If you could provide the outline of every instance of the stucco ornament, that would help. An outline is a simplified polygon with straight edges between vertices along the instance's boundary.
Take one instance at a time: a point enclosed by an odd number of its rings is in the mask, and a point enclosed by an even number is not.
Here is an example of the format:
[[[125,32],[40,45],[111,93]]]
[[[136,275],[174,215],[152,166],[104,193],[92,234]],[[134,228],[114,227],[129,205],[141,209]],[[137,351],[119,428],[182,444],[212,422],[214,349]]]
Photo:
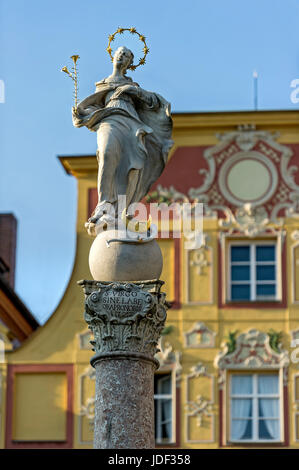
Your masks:
[[[156,93],[144,90],[125,73],[132,67],[134,56],[132,52],[125,47],[118,47],[113,57],[113,70],[111,75],[96,83],[96,92],[86,98],[78,104],[77,109],[73,108],[73,123],[76,128],[84,126],[97,133],[98,187],[98,203],[86,226],[89,234],[97,234],[99,230],[115,223],[119,210],[119,196],[126,196],[125,207],[127,211],[130,204],[139,202],[147,193],[151,185],[158,179],[164,168],[168,157],[168,153],[173,144],[171,139],[172,121],[170,114],[170,104],[163,97]]]
[[[166,320],[166,311],[170,304],[165,299],[165,294],[160,291],[161,287],[164,283],[160,281],[150,281],[131,283],[123,283],[119,282],[107,283],[92,281],[78,281],[83,286],[85,295],[85,319],[94,336],[94,340],[91,343],[96,354],[91,360],[91,364],[105,357],[124,355],[148,358],[158,366],[158,362],[154,357],[158,350],[157,345]]]
[[[175,351],[172,346],[169,342],[165,340],[165,335],[159,338],[157,352],[155,356],[159,363],[159,371],[166,371],[173,370],[176,378],[177,384],[181,379],[182,371],[181,358],[182,354],[181,351]]]
[[[249,237],[254,237],[262,233],[268,228],[269,220],[267,212],[263,206],[257,207],[253,207],[249,202],[242,207],[236,210],[234,215],[231,210],[227,207],[225,212],[226,218],[221,220],[220,221],[220,226],[226,228],[231,228],[232,230],[236,226],[244,234]]]
[[[248,332],[241,334],[236,338],[234,351],[230,351],[230,343],[222,344],[223,350],[216,356],[214,364],[220,369],[263,368],[269,368],[286,367],[289,363],[288,351],[281,349],[281,345],[276,345],[271,338],[271,335],[273,340],[273,332],[268,333],[262,332],[255,329],[250,329]],[[275,351],[272,346],[275,345],[275,349]]]
[[[211,403],[201,395],[197,395],[195,401],[192,401],[186,404],[186,409],[188,413],[188,416],[196,416],[196,423],[199,428],[203,425],[203,420],[204,416],[210,416],[212,409]]]

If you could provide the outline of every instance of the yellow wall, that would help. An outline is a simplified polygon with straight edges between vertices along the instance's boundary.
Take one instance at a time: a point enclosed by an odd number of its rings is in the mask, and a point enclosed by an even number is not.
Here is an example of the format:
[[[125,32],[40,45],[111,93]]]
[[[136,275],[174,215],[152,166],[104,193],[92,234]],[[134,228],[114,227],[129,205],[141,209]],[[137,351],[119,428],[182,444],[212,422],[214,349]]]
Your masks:
[[[235,330],[244,332],[253,327],[266,332],[271,327],[285,333],[283,347],[289,348],[289,332],[298,327],[299,315],[298,304],[293,303],[293,295],[299,300],[299,265],[295,261],[296,283],[294,293],[290,279],[292,269],[291,250],[294,243],[290,235],[292,231],[299,228],[299,220],[290,219],[285,222],[287,255],[288,289],[288,309],[245,309],[241,310],[218,308],[217,297],[218,283],[217,274],[219,230],[217,220],[208,217],[204,222],[204,232],[209,235],[208,248],[205,254],[208,263],[198,275],[196,266],[188,267],[187,261],[194,253],[186,253],[181,238],[181,309],[168,311],[168,323],[174,329],[166,336],[174,351],[181,352],[182,377],[180,382],[181,396],[181,447],[204,447],[217,448],[219,440],[219,406],[217,380],[217,371],[214,366],[214,360],[229,332]],[[84,224],[87,218],[88,189],[96,186],[97,163],[95,157],[70,158],[66,157],[61,159],[65,168],[78,180],[77,246],[75,262],[69,284],[59,305],[49,320],[26,340],[18,350],[6,353],[6,364],[0,366],[3,381],[0,397],[0,447],[4,447],[6,404],[6,365],[37,364],[45,366],[51,364],[70,364],[74,366],[74,393],[73,400],[74,422],[74,448],[90,448],[92,435],[88,418],[80,416],[80,404],[92,396],[95,381],[88,375],[91,350],[80,348],[80,335],[87,331],[83,316],[83,292],[77,284],[78,279],[91,279],[88,266],[88,255],[92,240],[85,231]],[[28,440],[63,440],[65,436],[66,410],[66,376],[62,373],[44,373],[19,373],[15,382],[13,431],[15,439]],[[180,114],[174,116],[174,134],[175,145],[171,155],[178,146],[213,145],[217,143],[216,133],[234,130],[238,124],[255,123],[260,130],[280,131],[279,143],[299,143],[299,112],[287,112],[271,112]],[[189,440],[204,442],[191,444],[186,442],[185,404],[199,394],[214,400],[209,416],[205,417],[203,426],[197,426],[196,418],[189,420]],[[215,332],[215,346],[207,348],[194,348],[185,346],[184,334],[198,321],[204,322],[209,329]],[[174,244],[172,240],[162,240],[160,243],[164,258],[162,278],[169,299],[174,300]],[[299,370],[291,364],[288,384],[289,396],[291,447],[299,447],[299,442],[295,442],[294,430],[296,420],[299,434],[299,415],[293,414],[295,399],[299,402],[299,378],[294,376]],[[207,375],[191,378],[188,397],[186,384],[191,367],[202,362],[207,368]],[[295,258],[299,263],[299,247],[294,250]],[[294,398],[294,380],[298,383]],[[188,287],[186,280],[187,275],[190,281]]]
[[[67,406],[66,377],[64,373],[16,373],[13,413],[13,439],[21,441],[62,441],[66,439],[66,415],[65,410]]]

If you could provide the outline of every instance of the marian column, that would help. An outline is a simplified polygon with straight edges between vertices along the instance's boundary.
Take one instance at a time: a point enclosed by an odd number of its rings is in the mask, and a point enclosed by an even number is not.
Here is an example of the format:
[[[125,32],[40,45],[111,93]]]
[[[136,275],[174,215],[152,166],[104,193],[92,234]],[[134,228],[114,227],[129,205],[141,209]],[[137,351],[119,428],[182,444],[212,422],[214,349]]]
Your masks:
[[[171,138],[172,122],[170,115],[170,105],[161,95],[144,90],[126,74],[128,69],[135,70],[137,66],[144,64],[148,49],[144,37],[133,28],[120,28],[109,38],[108,51],[113,61],[112,75],[96,83],[96,92],[77,104],[77,76],[76,63],[79,56],[72,56],[74,63],[73,73],[63,69],[75,82],[75,105],[73,109],[73,122],[76,127],[84,126],[97,133],[98,185],[98,203],[86,226],[88,233],[96,237],[91,247],[89,259],[90,270],[94,280],[79,281],[85,293],[85,319],[94,336],[92,343],[95,354],[90,361],[96,372],[96,391],[94,437],[94,448],[151,448],[155,447],[154,428],[154,373],[159,364],[154,357],[157,351],[157,344],[165,323],[168,305],[161,289],[163,281],[159,280],[162,269],[162,254],[155,237],[156,232],[150,218],[143,221],[134,219],[137,206],[163,171],[173,142]],[[126,31],[137,36],[144,45],[144,56],[135,66],[133,53],[125,47],[119,47],[113,57],[111,45],[116,35]]]

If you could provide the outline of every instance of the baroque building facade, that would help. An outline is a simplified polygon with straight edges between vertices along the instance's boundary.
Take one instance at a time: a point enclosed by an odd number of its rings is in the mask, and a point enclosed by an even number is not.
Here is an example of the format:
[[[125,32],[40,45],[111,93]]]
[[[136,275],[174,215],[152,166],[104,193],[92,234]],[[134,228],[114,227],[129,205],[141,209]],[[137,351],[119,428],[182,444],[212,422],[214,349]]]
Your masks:
[[[174,114],[174,144],[166,170],[150,191],[145,202],[164,202],[165,211],[175,202],[203,203],[203,244],[199,247],[195,245],[193,232],[181,232],[173,220],[170,236],[166,237],[163,216],[158,220],[159,240],[164,260],[162,277],[167,298],[172,304],[157,355],[160,365],[155,377],[156,445],[165,448],[212,448],[299,447],[299,153],[299,111],[247,112]],[[84,223],[96,205],[96,186],[97,164],[95,155],[60,157],[60,161],[67,173],[76,178],[78,186],[77,247],[73,273],[63,298],[56,310],[44,326],[40,327],[15,350],[7,352],[2,363],[0,445],[7,448],[92,448],[95,374],[88,362],[91,356],[90,335],[83,318],[83,295],[76,281],[89,278],[88,257],[91,240],[84,230]]]

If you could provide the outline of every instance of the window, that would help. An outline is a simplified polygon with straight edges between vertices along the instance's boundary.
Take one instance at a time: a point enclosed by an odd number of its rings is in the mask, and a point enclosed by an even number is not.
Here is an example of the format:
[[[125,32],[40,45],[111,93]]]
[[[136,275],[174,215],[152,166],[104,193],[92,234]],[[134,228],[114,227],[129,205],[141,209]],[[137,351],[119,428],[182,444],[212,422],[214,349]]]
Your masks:
[[[172,415],[173,400],[172,391],[172,373],[166,374],[155,374],[154,389],[155,411],[155,437],[157,443],[168,443],[173,442],[173,433],[172,426],[173,422]]]
[[[277,442],[281,440],[280,423],[280,405],[279,382],[278,374],[261,374],[234,374],[231,376],[230,399],[230,440],[233,442]]]
[[[278,300],[277,268],[276,242],[264,242],[260,241],[251,243],[236,242],[229,245],[229,287],[228,298],[232,301],[257,301]]]

